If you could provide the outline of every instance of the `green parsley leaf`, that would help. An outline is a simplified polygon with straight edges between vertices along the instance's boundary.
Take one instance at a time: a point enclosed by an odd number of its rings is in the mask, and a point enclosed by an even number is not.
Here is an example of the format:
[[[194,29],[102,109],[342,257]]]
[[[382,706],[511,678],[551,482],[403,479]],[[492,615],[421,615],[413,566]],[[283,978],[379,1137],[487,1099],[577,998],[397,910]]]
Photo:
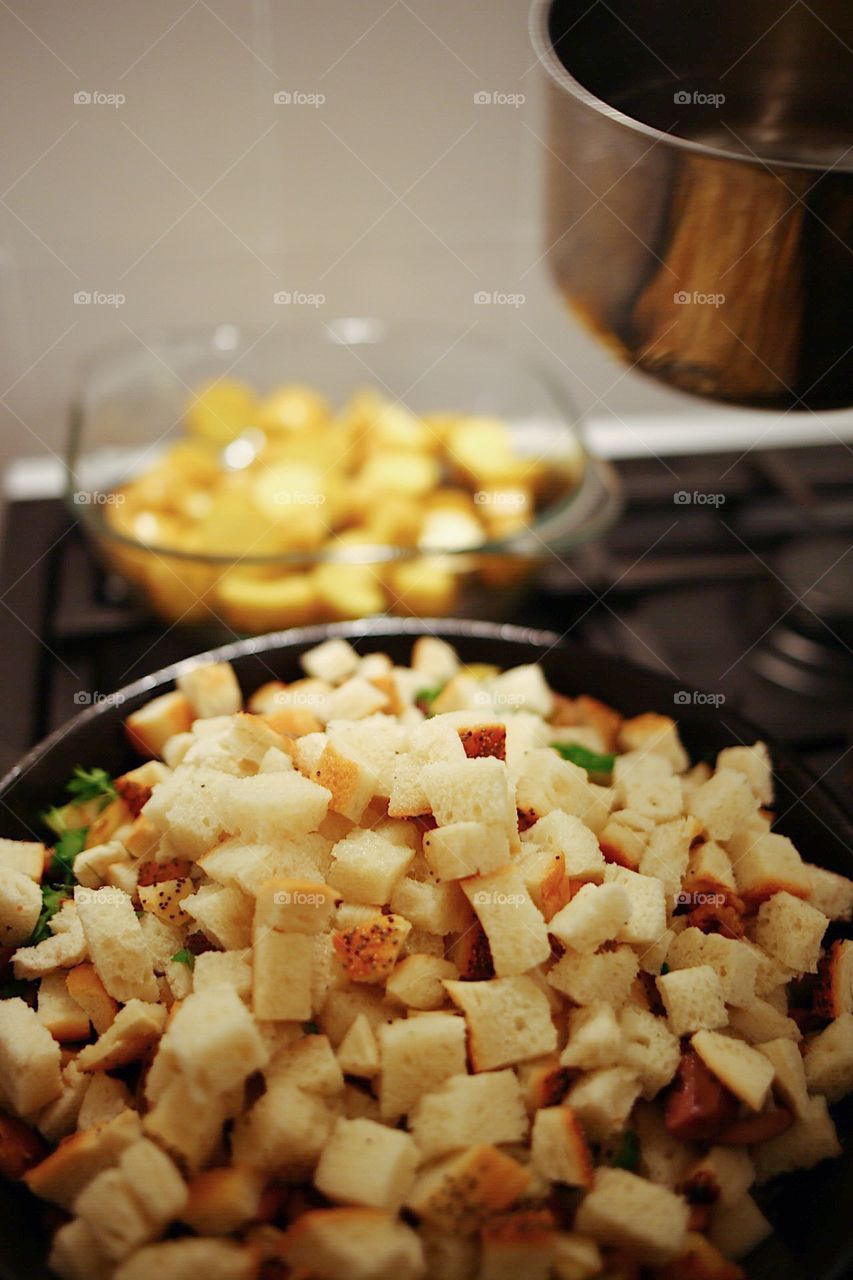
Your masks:
[[[117,797],[117,792],[111,777],[104,769],[97,767],[87,770],[79,765],[75,767],[73,778],[66,785],[66,790],[76,803],[82,803],[103,796],[105,803]]]
[[[65,816],[62,808],[54,806],[40,814],[40,820],[54,832],[57,836],[61,836],[66,828]]]
[[[615,754],[602,754],[596,753],[578,744],[568,743],[552,743],[551,746],[565,759],[583,768],[593,777],[604,777],[609,778],[612,772],[615,760]]]
[[[434,702],[444,689],[446,684],[442,683],[432,688],[424,688],[417,693],[415,699],[415,705],[419,707],[427,716],[431,715]]]
[[[635,1131],[627,1128],[621,1136],[620,1142],[612,1161],[614,1167],[624,1169],[634,1173],[638,1167],[640,1151],[638,1137]]]
[[[302,1024],[302,1029],[305,1035],[317,1035],[320,1033],[317,1023],[313,1021],[308,1021]]]
[[[668,974],[670,971],[670,967],[667,962],[663,962],[661,966],[660,972],[661,976]]]
[[[45,884],[42,888],[42,894],[43,906],[36,925],[31,936],[26,945],[34,946],[52,936],[47,924],[61,908],[62,904],[71,897],[68,886]]]
[[[48,874],[50,879],[55,882],[60,882],[66,885],[74,883],[74,862],[76,858],[84,849],[88,828],[78,828],[64,831],[54,846],[53,855]]]
[[[195,955],[186,948],[182,948],[171,957],[172,961],[186,965],[193,972],[195,965]]]

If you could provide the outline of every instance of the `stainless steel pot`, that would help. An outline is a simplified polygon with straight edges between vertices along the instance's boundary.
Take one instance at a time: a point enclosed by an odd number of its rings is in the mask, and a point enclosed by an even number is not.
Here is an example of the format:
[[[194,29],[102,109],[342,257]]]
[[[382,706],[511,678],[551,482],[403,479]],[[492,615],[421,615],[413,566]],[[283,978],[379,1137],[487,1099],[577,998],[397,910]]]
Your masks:
[[[672,386],[717,400],[768,408],[817,410],[853,406],[853,4],[839,0],[608,0],[535,0],[530,19],[534,45],[548,73],[547,241],[550,264],[561,292],[576,314],[623,359]]]

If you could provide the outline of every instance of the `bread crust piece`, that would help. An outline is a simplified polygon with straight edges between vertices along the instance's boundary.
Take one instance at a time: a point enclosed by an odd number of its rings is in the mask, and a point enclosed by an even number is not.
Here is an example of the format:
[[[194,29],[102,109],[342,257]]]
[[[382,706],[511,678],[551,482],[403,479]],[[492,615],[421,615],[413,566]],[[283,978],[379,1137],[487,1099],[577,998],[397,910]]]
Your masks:
[[[119,1012],[115,1019],[94,1044],[88,1045],[81,1050],[77,1060],[81,1069],[85,1071],[109,1071],[139,1060],[158,1042],[166,1023],[167,1011],[164,1005],[131,999]]]
[[[569,1105],[542,1108],[536,1112],[533,1123],[531,1146],[533,1164],[540,1174],[551,1181],[579,1187],[588,1187],[592,1184],[594,1171],[591,1157],[585,1134],[577,1116]]]

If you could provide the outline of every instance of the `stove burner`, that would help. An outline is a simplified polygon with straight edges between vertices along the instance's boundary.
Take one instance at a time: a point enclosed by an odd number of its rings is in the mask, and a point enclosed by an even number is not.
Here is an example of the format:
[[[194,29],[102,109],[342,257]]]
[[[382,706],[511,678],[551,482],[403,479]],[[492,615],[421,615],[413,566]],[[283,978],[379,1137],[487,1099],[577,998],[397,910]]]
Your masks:
[[[752,666],[764,677],[783,687],[812,697],[850,699],[853,693],[853,545],[849,540],[828,536],[814,536],[786,545],[775,557],[772,565],[778,580],[777,603],[786,611],[755,651]]]

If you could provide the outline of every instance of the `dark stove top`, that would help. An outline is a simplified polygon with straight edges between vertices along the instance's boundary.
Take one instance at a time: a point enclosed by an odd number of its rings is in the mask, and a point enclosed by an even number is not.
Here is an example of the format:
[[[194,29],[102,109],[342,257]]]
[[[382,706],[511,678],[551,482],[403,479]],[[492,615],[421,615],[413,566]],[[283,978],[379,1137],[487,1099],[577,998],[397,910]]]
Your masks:
[[[624,516],[609,536],[563,563],[554,559],[513,619],[567,633],[586,644],[676,676],[686,699],[713,696],[724,719],[727,706],[756,721],[770,736],[793,747],[850,809],[853,803],[853,450],[841,444],[774,451],[626,460],[618,464],[628,498]],[[42,499],[9,504],[0,577],[0,663],[6,704],[0,750],[9,760],[84,705],[136,678],[229,637],[199,630],[164,629],[127,599],[121,584],[101,572],[59,500]]]

